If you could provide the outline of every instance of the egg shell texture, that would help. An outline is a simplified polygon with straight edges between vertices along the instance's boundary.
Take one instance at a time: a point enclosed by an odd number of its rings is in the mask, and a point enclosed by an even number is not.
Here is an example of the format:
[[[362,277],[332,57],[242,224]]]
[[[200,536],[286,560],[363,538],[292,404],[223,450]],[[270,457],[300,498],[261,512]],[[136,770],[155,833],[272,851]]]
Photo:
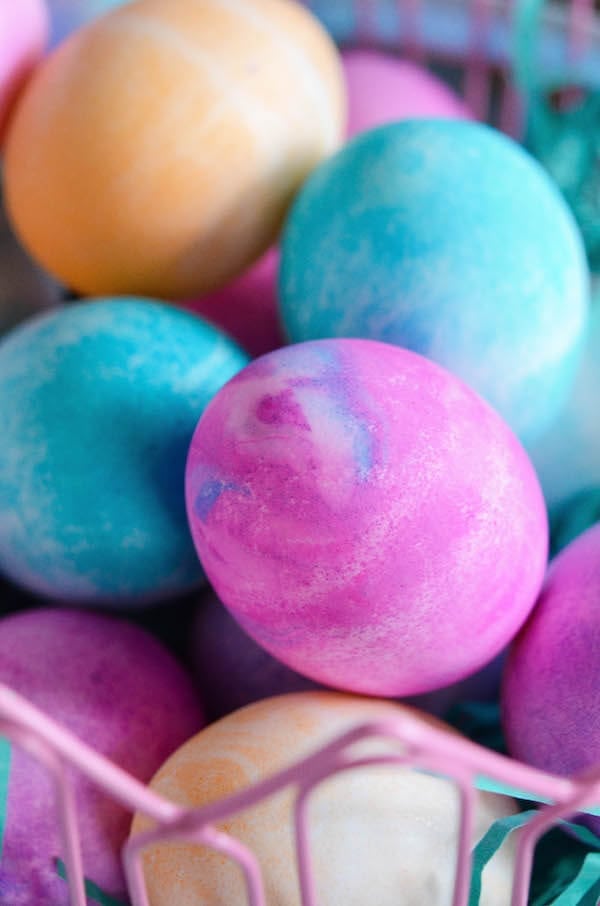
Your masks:
[[[368,338],[398,344],[431,358],[466,381],[499,411],[523,441],[530,443],[554,418],[571,385],[587,320],[589,280],[582,241],[569,209],[541,167],[510,139],[479,123],[444,120],[413,120],[384,126],[356,138],[312,175],[294,204],[284,232],[279,287],[280,309],[287,336],[293,341],[339,336]]]
[[[34,319],[5,336],[0,345],[0,411],[2,415],[2,444],[0,448],[0,569],[17,582],[38,593],[80,603],[143,603],[182,592],[200,583],[202,574],[187,527],[184,498],[185,457],[197,420],[215,391],[248,361],[246,355],[226,337],[204,321],[172,307],[138,299],[114,299],[75,304]]]
[[[600,605],[600,525],[596,525],[577,538],[553,560],[540,598],[531,616],[511,648],[503,683],[503,722],[509,750],[514,757],[546,770],[561,774],[575,774],[600,762],[600,621],[597,616]],[[600,819],[593,819],[594,828],[600,833]]]
[[[87,743],[144,782],[148,782],[165,758],[203,726],[199,701],[188,676],[165,649],[150,635],[120,619],[73,611],[51,609],[31,611],[0,619],[0,682],[5,683]],[[0,901],[11,906],[69,906],[67,883],[58,876],[54,859],[64,857],[51,782],[44,769],[15,745],[11,751],[5,829],[0,866]],[[130,823],[128,812],[73,772],[86,876],[112,895],[123,894],[125,887],[120,860],[120,848],[126,839]]]
[[[188,516],[201,561],[218,595],[251,637],[293,669],[315,680],[352,691],[391,696],[412,694],[444,686],[480,667],[500,651],[524,621],[540,589],[547,557],[547,522],[543,501],[532,466],[515,438],[498,416],[462,383],[432,363],[405,350],[369,341],[336,340],[299,344],[261,357],[228,383],[207,408],[194,435],[187,466],[186,485]]]
[[[90,295],[130,293],[182,299],[218,288],[243,270],[273,243],[291,197],[314,166],[340,143],[345,112],[341,67],[333,43],[310,13],[297,3],[279,0],[137,0],[112,11],[61,45],[37,71],[18,109],[7,139],[6,190],[10,213],[24,242],[47,269],[72,288]]]
[[[398,767],[350,771],[322,786],[309,805],[309,837],[319,901],[328,904],[396,906],[400,889],[405,906],[450,906],[456,857],[457,797],[452,785],[441,779]],[[400,706],[325,693],[307,693],[277,697],[247,707],[210,726],[180,749],[159,771],[151,787],[178,803],[198,807],[245,788],[290,765],[350,729],[370,721],[389,720],[407,713]],[[247,904],[241,873],[229,860],[193,845],[176,843],[150,848],[143,859],[151,906],[243,906]],[[299,906],[292,826],[292,793],[288,790],[222,823],[221,827],[250,848],[261,864],[268,902],[284,906]],[[510,897],[512,855],[509,848],[499,853],[485,870],[482,901],[485,906],[504,906]],[[479,796],[475,832],[478,837],[492,821],[515,811],[511,800]],[[363,754],[390,750],[386,745],[364,745]],[[132,831],[137,834],[148,823],[138,816]]]

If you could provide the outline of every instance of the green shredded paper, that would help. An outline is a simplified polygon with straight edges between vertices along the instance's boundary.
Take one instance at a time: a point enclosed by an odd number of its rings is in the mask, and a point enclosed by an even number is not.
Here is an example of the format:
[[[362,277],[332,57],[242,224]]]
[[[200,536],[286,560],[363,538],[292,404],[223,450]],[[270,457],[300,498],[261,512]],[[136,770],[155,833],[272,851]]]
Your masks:
[[[90,904],[99,904],[99,906],[129,906],[126,902],[116,898],[102,891],[100,887],[93,882],[86,879],[85,884],[85,890],[87,899]],[[57,862],[57,871],[60,877],[67,881],[67,876],[66,867],[63,861],[59,859]]]

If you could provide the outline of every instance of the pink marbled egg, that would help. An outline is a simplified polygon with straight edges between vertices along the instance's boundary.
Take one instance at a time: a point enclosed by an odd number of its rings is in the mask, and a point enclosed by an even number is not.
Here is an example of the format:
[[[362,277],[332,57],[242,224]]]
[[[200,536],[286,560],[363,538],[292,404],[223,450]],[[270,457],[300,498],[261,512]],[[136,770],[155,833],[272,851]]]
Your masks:
[[[262,356],[229,382],[209,405],[196,430],[188,458],[186,485],[188,514],[197,550],[216,592],[249,635],[284,663],[314,680],[351,691],[390,696],[415,694],[440,687],[472,673],[498,653],[517,631],[529,614],[542,582],[547,556],[547,514],[535,474],[522,448],[499,416],[464,384],[433,363],[403,349],[371,341],[340,339],[299,344]]]
[[[371,128],[395,121],[413,118],[473,119],[473,115],[461,99],[441,80],[424,68],[413,63],[371,50],[348,50],[342,56],[348,96],[347,136],[352,137]]]

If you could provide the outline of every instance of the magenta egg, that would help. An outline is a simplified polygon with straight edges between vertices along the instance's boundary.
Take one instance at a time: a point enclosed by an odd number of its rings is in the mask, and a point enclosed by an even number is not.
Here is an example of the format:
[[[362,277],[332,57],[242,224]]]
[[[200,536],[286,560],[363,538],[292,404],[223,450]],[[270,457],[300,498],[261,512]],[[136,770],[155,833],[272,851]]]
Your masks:
[[[577,538],[552,561],[544,587],[535,609],[511,648],[503,680],[503,721],[509,751],[514,757],[557,774],[574,774],[600,762],[600,525],[596,525]],[[595,819],[595,829],[600,831],[600,819]]]
[[[405,350],[372,341],[340,339],[305,343],[272,352],[251,363],[212,399],[194,434],[185,474],[188,516],[199,557],[219,597],[249,635],[286,665],[316,681],[351,691],[388,696],[415,694],[444,686],[473,672],[493,658],[516,633],[531,610],[543,578],[547,554],[547,517],[536,475],[518,441],[496,413],[459,380],[431,362]]]
[[[121,619],[78,611],[48,609],[23,612],[0,619],[0,682],[9,686],[85,742],[142,781],[147,783],[165,758],[202,727],[203,721],[197,695],[189,677],[165,648],[147,632]],[[11,746],[9,760],[2,759],[5,749],[0,744],[0,833],[5,819],[0,866],[0,902],[16,906],[40,905],[69,906],[69,889],[58,869],[64,854],[51,781],[46,771],[18,746]],[[125,885],[121,863],[121,848],[127,837],[132,815],[76,773],[72,774],[80,829],[85,876],[109,896],[124,899]]]

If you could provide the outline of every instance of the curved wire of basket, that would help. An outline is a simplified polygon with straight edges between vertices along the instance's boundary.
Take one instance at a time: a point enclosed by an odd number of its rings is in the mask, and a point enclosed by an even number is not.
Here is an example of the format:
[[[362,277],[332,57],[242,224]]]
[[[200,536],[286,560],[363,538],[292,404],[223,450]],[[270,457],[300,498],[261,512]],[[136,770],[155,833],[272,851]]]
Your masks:
[[[395,719],[368,723],[346,732],[296,764],[247,789],[199,809],[187,809],[165,799],[103,757],[6,686],[0,685],[0,733],[40,761],[54,779],[72,906],[87,906],[76,808],[66,768],[74,769],[130,812],[144,814],[156,824],[152,829],[131,837],[122,853],[132,906],[150,906],[142,871],[142,853],[147,846],[183,840],[215,849],[239,865],[245,879],[249,906],[267,906],[261,868],[254,854],[239,841],[219,830],[217,824],[287,788],[295,791],[294,817],[296,854],[302,906],[318,906],[308,842],[307,808],[312,793],[328,778],[351,769],[377,765],[408,766],[450,779],[459,791],[460,817],[453,906],[466,906],[469,901],[474,820],[478,780],[482,775],[500,788],[507,786],[529,791],[532,799],[549,801],[529,823],[519,830],[511,906],[526,906],[534,847],[540,836],[563,819],[586,809],[590,803],[600,800],[600,770],[578,778],[560,778],[519,763],[431,725],[410,713],[400,712]],[[380,754],[365,754],[356,748],[367,739],[387,744]],[[390,752],[390,743],[399,748]]]

